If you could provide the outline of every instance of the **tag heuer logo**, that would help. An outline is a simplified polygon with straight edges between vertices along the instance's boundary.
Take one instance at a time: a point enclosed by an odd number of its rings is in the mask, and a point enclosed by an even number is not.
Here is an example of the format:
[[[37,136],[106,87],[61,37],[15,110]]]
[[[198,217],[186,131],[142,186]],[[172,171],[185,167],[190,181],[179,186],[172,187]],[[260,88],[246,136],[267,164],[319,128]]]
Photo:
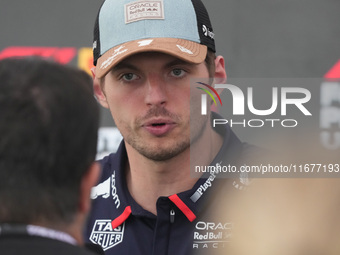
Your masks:
[[[93,243],[101,245],[104,251],[105,251],[117,245],[123,241],[123,239],[125,223],[122,225],[114,229],[112,229],[111,220],[96,220],[91,233],[90,239]]]

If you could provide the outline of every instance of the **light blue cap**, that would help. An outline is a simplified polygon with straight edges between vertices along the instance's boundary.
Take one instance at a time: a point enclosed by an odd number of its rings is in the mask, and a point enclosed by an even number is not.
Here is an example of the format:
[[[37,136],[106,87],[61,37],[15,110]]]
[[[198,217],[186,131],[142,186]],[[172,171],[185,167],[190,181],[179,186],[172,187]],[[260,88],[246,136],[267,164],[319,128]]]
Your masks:
[[[136,1],[130,0],[106,0],[100,9],[96,22],[94,34],[94,61],[97,66],[96,70],[96,74],[99,78],[103,76],[116,64],[123,59],[133,54],[149,51],[158,51],[173,55],[186,61],[194,63],[200,63],[204,61],[207,51],[207,40],[213,40],[213,34],[208,15],[203,5],[200,0],[140,0]],[[202,10],[202,5],[205,13],[201,14]],[[208,22],[204,22],[207,18],[208,16]]]

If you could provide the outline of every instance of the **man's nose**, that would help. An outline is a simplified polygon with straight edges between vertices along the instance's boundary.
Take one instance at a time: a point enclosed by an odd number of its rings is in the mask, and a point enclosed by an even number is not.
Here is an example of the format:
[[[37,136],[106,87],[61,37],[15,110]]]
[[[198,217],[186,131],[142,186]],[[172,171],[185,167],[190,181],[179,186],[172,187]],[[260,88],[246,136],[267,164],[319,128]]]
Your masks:
[[[166,83],[162,78],[157,75],[151,75],[147,78],[146,83],[146,89],[145,102],[146,104],[151,106],[152,105],[163,106],[166,104],[167,100],[167,88]]]

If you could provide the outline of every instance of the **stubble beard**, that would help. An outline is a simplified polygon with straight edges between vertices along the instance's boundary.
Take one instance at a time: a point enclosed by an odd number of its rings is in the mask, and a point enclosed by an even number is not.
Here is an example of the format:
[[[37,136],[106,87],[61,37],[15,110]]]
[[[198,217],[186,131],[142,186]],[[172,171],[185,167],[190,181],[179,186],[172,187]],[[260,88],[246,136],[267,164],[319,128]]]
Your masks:
[[[207,118],[202,117],[190,125],[190,121],[189,119],[185,125],[188,129],[186,133],[186,129],[181,135],[174,138],[167,144],[162,143],[156,146],[150,145],[147,140],[143,138],[134,132],[131,127],[126,126],[125,130],[127,130],[126,135],[122,134],[126,143],[127,143],[140,154],[146,158],[156,162],[167,161],[177,156],[182,153],[186,150],[190,148],[191,144],[195,143],[203,133],[206,127],[207,123]],[[153,116],[157,116],[170,117],[178,123],[183,123],[181,118],[177,115],[170,113],[166,109],[162,108],[156,108],[151,110],[143,117],[136,120],[137,126],[145,120]],[[191,132],[191,138],[189,137]],[[154,139],[158,139],[157,137]]]

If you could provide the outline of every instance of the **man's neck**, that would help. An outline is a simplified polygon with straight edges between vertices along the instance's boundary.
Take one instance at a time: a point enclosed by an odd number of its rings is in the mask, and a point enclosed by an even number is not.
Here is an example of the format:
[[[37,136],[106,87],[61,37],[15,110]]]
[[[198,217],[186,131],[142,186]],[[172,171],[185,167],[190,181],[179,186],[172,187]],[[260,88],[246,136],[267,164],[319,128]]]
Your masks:
[[[126,142],[126,147],[129,160],[126,171],[126,178],[129,191],[134,200],[145,209],[156,215],[157,215],[156,203],[158,198],[162,196],[168,196],[182,192],[191,189],[199,178],[193,178],[190,174],[190,154],[196,155],[200,155],[195,162],[195,164],[204,165],[209,165],[216,155],[221,147],[223,142],[222,137],[211,129],[207,129],[209,131],[204,133],[200,139],[191,145],[191,153],[189,148],[170,160],[158,162],[148,159],[140,154],[128,144]],[[211,152],[209,153],[202,153],[202,148],[206,152]]]

